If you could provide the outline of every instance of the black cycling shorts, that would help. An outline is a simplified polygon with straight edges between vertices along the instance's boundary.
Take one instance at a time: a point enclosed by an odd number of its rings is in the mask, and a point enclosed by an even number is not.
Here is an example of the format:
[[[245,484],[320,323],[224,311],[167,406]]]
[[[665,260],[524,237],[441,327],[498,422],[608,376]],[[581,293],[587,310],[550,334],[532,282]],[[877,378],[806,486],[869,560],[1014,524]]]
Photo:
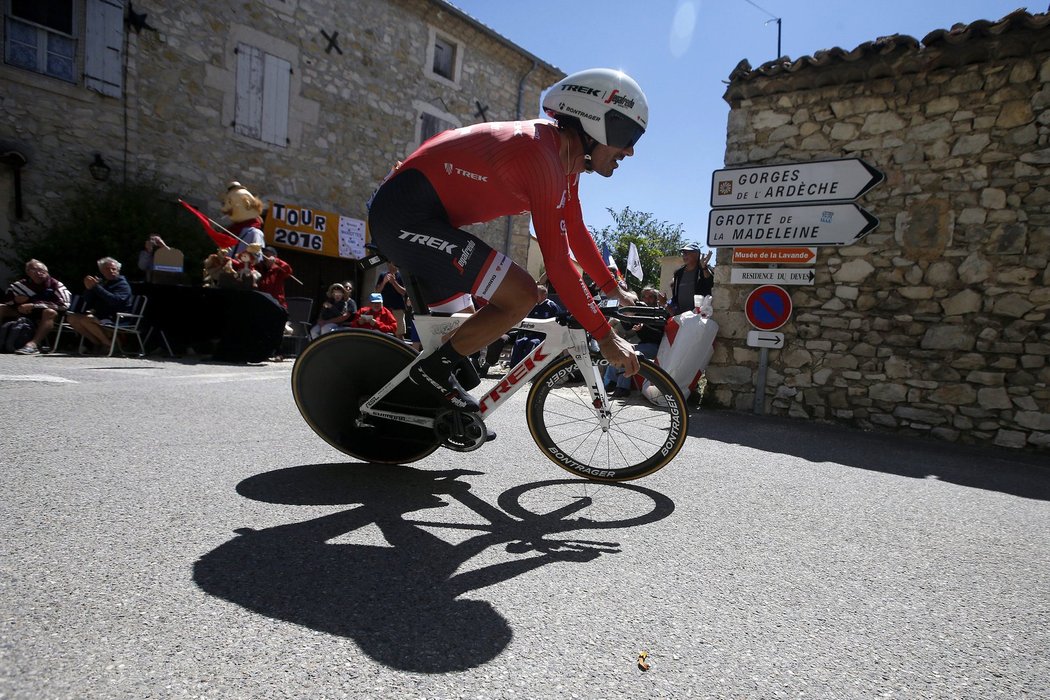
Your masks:
[[[374,196],[369,209],[368,222],[371,238],[383,255],[414,277],[430,309],[436,311],[457,311],[464,306],[463,295],[472,295],[488,301],[514,262],[472,234],[451,225],[446,212],[434,188],[419,170],[405,169],[384,182]]]

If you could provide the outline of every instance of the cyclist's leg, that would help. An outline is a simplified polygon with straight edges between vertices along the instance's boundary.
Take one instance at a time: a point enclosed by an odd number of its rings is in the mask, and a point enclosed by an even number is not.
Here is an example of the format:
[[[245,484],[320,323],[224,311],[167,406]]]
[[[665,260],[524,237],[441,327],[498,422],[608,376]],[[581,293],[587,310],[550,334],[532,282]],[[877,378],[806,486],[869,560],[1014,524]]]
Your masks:
[[[475,236],[451,225],[436,193],[421,172],[407,169],[385,183],[374,196],[369,215],[369,227],[374,239],[385,255],[419,281],[427,303],[433,307],[464,294],[473,294],[489,303],[463,323],[448,342],[436,351],[417,360],[412,369],[412,380],[441,392],[455,408],[478,411],[478,403],[461,388],[451,373],[467,356],[486,347],[524,317],[538,300],[536,286],[529,273]]]

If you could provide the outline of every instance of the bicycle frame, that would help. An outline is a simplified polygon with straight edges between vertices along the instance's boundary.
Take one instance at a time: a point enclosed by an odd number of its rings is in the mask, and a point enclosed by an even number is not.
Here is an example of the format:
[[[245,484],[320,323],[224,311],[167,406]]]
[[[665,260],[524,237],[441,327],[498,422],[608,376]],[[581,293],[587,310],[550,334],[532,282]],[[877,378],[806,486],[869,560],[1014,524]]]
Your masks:
[[[607,421],[610,414],[608,397],[604,385],[597,373],[597,366],[592,362],[586,332],[580,328],[572,328],[555,318],[545,319],[526,318],[513,328],[546,333],[546,337],[502,379],[480,399],[480,417],[485,418],[494,412],[564,351],[568,351],[581,371],[589,387],[592,400],[596,408],[600,407],[602,422]],[[410,364],[361,405],[361,417],[370,416],[403,422],[422,427],[434,427],[434,418],[379,409],[375,406],[390,392],[408,378]],[[414,321],[425,354],[436,350],[447,336],[471,315],[459,313],[450,316],[416,315]]]

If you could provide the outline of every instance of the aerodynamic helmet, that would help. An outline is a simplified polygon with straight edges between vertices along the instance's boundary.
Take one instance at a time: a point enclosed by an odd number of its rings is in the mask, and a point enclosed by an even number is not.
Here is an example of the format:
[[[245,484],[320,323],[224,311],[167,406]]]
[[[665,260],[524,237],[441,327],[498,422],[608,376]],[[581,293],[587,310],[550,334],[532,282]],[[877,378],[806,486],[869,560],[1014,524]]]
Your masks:
[[[646,98],[640,87],[632,78],[621,71],[603,68],[594,68],[571,74],[549,88],[542,100],[542,107],[546,114],[554,118],[563,115],[578,119],[585,133],[600,143],[611,147],[627,149],[633,147],[648,126],[648,106]]]

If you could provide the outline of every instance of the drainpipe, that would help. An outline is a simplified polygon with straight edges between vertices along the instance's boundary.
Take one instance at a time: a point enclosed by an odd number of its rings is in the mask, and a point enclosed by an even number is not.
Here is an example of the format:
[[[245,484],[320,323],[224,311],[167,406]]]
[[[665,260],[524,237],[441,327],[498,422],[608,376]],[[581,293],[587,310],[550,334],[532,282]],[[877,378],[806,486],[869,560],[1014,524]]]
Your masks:
[[[516,120],[521,120],[523,111],[523,103],[525,87],[527,79],[536,68],[538,64],[534,59],[531,66],[524,74],[519,81]],[[505,249],[505,253],[509,258],[511,255],[512,227],[513,220],[511,216],[506,217]]]

